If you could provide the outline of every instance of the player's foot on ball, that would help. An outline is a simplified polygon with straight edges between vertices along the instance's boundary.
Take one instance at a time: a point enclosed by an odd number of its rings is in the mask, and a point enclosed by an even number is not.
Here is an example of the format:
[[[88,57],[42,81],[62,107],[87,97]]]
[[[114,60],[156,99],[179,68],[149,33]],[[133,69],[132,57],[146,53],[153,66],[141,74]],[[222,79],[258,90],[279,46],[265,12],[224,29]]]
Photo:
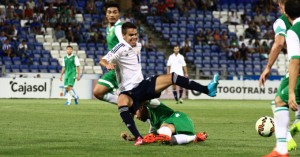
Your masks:
[[[137,146],[144,144],[143,143],[143,138],[142,137],[138,137],[135,141],[134,145]]]
[[[144,138],[143,141],[146,143],[162,142],[169,142],[171,139],[172,138],[167,135],[159,134],[156,135],[152,133],[151,134],[147,134]]]
[[[290,132],[292,136],[295,136],[299,131],[300,133],[300,122],[298,122],[294,124],[290,127]]]
[[[205,141],[207,139],[208,135],[207,136],[206,132],[200,132],[202,133],[197,133],[195,138],[194,142],[198,142]]]
[[[265,156],[262,157],[289,157],[289,154],[288,153],[284,154],[280,154],[276,151],[274,149],[271,153]]]
[[[71,102],[68,102],[68,101],[64,104],[68,106],[71,105]]]
[[[217,88],[219,79],[219,74],[215,74],[212,80],[208,85],[207,87],[208,89],[208,96],[213,97],[215,97],[217,92]]]
[[[292,137],[288,142],[287,148],[288,146],[288,151],[290,152],[296,149],[297,147],[297,145],[294,139]]]

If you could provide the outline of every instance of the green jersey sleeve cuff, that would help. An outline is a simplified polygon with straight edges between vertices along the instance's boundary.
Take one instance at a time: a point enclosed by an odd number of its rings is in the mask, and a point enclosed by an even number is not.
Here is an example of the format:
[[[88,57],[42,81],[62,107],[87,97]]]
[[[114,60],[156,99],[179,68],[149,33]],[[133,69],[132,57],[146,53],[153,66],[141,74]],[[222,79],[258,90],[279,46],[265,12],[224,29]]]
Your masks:
[[[292,56],[291,59],[300,59],[300,56]]]

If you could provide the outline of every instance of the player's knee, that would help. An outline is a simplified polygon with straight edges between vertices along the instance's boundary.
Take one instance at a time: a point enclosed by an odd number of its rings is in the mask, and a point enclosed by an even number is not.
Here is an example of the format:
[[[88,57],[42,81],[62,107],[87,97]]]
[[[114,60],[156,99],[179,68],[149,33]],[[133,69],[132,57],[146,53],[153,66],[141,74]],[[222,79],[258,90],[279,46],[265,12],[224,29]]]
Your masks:
[[[281,98],[279,97],[281,96],[276,96],[275,101],[275,106],[278,107],[284,106],[287,105],[285,102],[283,102]]]
[[[95,88],[93,91],[93,95],[98,99],[102,100],[104,96],[104,94]]]

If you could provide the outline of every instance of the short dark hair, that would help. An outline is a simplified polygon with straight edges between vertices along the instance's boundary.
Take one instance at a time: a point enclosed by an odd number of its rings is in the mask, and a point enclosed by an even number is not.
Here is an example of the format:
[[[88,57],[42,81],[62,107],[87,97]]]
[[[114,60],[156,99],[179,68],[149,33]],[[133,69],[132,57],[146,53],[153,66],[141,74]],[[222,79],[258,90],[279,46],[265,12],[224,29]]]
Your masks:
[[[300,0],[288,0],[285,4],[285,11],[288,16],[293,20],[299,17],[300,17]]]
[[[72,49],[74,48],[70,45],[69,45],[65,48],[72,48]]]
[[[111,2],[107,2],[105,5],[105,10],[106,12],[108,8],[115,7],[117,8],[120,13],[120,8],[119,4],[113,1],[109,1]]]
[[[133,28],[131,29],[137,29],[137,28],[134,24],[130,22],[127,22],[123,24],[122,27],[122,34],[126,34],[127,33],[127,29]]]

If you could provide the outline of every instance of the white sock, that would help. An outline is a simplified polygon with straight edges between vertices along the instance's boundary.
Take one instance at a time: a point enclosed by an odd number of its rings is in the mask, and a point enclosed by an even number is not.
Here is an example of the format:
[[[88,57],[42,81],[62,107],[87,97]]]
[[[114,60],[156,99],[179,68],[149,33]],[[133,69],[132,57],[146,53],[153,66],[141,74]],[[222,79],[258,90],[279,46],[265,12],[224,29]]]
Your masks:
[[[67,92],[66,95],[67,97],[67,101],[70,102],[71,102],[72,98],[72,94],[71,96],[70,92]]]
[[[104,95],[103,100],[110,103],[115,104],[117,104],[118,96],[110,93],[108,93]]]
[[[274,115],[275,108],[276,106],[275,105],[275,101],[272,101],[271,104],[271,108]]]
[[[287,107],[276,107],[275,109],[274,116],[275,126],[276,144],[276,148],[275,148],[277,152],[281,154],[285,154],[288,153],[287,146],[287,134],[289,123],[289,112]]]
[[[69,91],[71,95],[74,99],[78,98],[78,97],[73,89]]]
[[[167,136],[171,137],[172,133],[171,129],[165,126],[163,127],[162,127],[159,129],[157,131],[158,134],[169,135]]]
[[[291,140],[292,139],[293,139],[290,132],[290,128],[288,128],[287,131],[287,141]]]
[[[298,111],[295,111],[295,120],[293,124],[295,124],[300,121],[300,112],[299,108],[300,110],[300,105],[298,105]]]
[[[194,140],[196,136],[197,135],[188,135],[182,134],[178,134],[173,136],[175,139],[178,145],[179,144],[186,144],[191,142],[194,141]]]

